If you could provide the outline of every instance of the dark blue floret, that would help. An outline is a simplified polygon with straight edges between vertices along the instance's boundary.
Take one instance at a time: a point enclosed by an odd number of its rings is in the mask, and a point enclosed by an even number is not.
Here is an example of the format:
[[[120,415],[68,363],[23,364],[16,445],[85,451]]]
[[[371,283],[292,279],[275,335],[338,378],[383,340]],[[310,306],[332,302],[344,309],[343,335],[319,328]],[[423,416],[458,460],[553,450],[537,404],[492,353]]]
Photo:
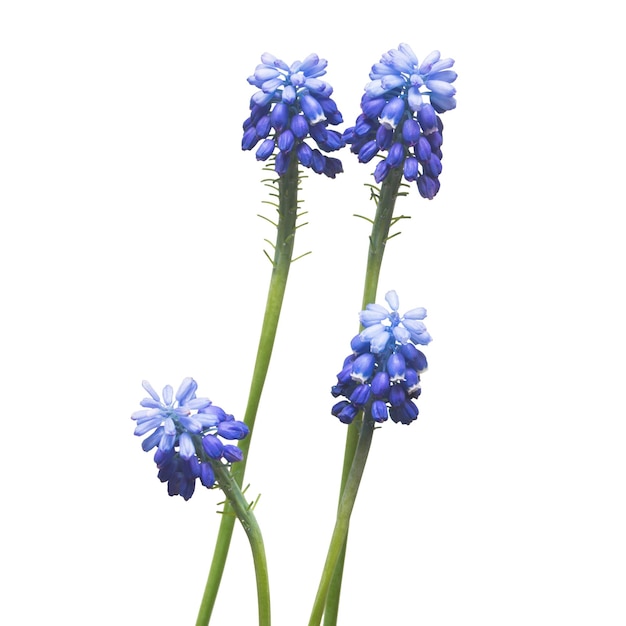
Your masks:
[[[388,409],[387,405],[384,401],[380,400],[376,400],[372,402],[371,409],[371,414],[374,421],[379,422],[385,422],[388,418]]]
[[[225,460],[231,463],[236,462],[243,460],[243,454],[241,450],[236,446],[229,444],[225,444],[223,452],[223,456]]]
[[[276,146],[274,140],[267,138],[263,142],[256,152],[256,156],[257,160],[265,161],[273,152]]]
[[[371,393],[371,386],[367,384],[359,384],[354,390],[350,396],[350,402],[357,408],[361,408],[366,405],[370,397]]]

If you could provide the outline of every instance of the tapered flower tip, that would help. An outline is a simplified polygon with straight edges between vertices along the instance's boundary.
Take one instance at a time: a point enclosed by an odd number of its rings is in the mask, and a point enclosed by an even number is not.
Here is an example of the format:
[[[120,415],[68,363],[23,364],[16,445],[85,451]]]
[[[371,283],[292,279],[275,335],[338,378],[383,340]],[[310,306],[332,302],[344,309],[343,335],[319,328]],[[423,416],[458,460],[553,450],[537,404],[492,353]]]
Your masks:
[[[217,430],[218,434],[226,439],[232,440],[235,439],[243,439],[249,434],[249,430],[246,424],[239,421],[233,420],[231,421],[225,421],[218,424]]]
[[[343,167],[341,162],[339,159],[332,157],[326,157],[323,173],[327,176],[334,179],[336,175],[343,172]]]
[[[432,336],[425,330],[420,333],[411,333],[411,339],[415,344],[424,345],[428,345],[432,340]]]
[[[385,98],[369,98],[366,93],[362,99],[361,107],[363,112],[367,117],[375,119],[378,118],[386,104]]]
[[[162,393],[163,401],[165,405],[169,406],[172,404],[173,400],[173,389],[171,385],[166,385],[163,389]]]
[[[391,335],[387,327],[381,324],[376,324],[365,329],[361,334],[361,339],[370,341],[370,349],[373,354],[378,354],[383,352],[387,346],[391,338]]]
[[[371,394],[371,386],[367,384],[358,384],[350,396],[350,402],[356,407],[360,409],[367,403]]]
[[[260,138],[257,131],[254,127],[250,127],[245,130],[243,135],[241,144],[243,150],[251,150],[258,142]]]
[[[195,393],[197,389],[197,384],[195,380],[190,377],[186,377],[182,382],[176,394],[176,399],[181,405],[186,403],[186,401],[192,398]]]
[[[408,400],[398,405],[391,407],[389,411],[392,420],[397,423],[401,423],[407,425],[417,419],[419,412],[418,407],[409,400]]]
[[[426,318],[427,314],[427,310],[423,307],[419,307],[408,311],[404,315],[404,319],[418,320],[422,320]]]
[[[384,126],[395,129],[401,120],[404,114],[406,106],[405,105],[405,101],[401,98],[395,98],[386,104],[381,113],[380,118],[380,123]]]
[[[406,360],[417,372],[421,372],[427,369],[428,366],[426,356],[412,344],[409,343],[402,345],[400,349]]]
[[[399,406],[405,402],[407,398],[406,390],[400,385],[392,385],[389,394],[389,403],[394,407]]]
[[[312,126],[325,120],[326,117],[318,100],[309,94],[304,94],[300,100],[302,111]]]
[[[397,293],[393,289],[385,294],[385,299],[392,311],[397,311],[399,307],[399,299]]]
[[[440,58],[440,53],[437,49],[428,54],[419,67],[419,73],[425,75],[432,71],[433,66]]]
[[[159,396],[148,381],[144,380],[143,382],[142,380],[142,386],[156,402],[160,402],[160,398]]]
[[[200,471],[200,479],[203,486],[210,488],[214,485],[215,481],[215,477],[213,469],[210,464],[205,462],[201,464]]]
[[[291,130],[287,129],[282,132],[278,137],[277,144],[280,151],[289,152],[292,148],[295,142],[295,136]]]
[[[382,61],[400,73],[409,73],[414,69],[414,65],[411,61],[411,59],[400,50],[393,49],[382,55]]]
[[[191,435],[187,432],[183,432],[180,436],[179,445],[179,451],[180,455],[184,460],[188,460],[192,458],[195,454],[195,449]]]
[[[283,60],[279,59],[272,54],[267,52],[266,52],[261,55],[261,62],[269,66],[273,66],[278,68],[284,71],[289,71],[289,67]]]
[[[373,373],[375,365],[375,358],[373,354],[369,353],[365,353],[358,356],[353,362],[351,375],[352,379],[358,382],[363,383],[367,382]]]
[[[331,410],[331,414],[337,417],[339,416],[339,415],[343,410],[345,408],[350,406],[350,404],[347,400],[343,400],[338,402],[333,406]]]
[[[257,160],[262,161],[266,161],[273,152],[276,146],[275,141],[270,138],[266,138],[257,150],[255,154]]]
[[[454,97],[448,97],[440,96],[439,94],[433,93],[430,98],[433,106],[438,113],[442,113],[449,110],[453,110],[456,106],[456,101]]]
[[[429,176],[424,174],[417,179],[418,190],[421,196],[427,199],[433,199],[439,190],[440,186],[438,179]]]
[[[272,123],[272,126],[279,132],[286,128],[289,121],[289,108],[287,104],[280,102],[282,103],[277,103],[273,110],[272,110],[270,118]]]
[[[243,452],[236,446],[229,444],[224,444],[223,455],[224,459],[230,463],[237,462],[243,460]]]
[[[361,149],[358,152],[358,158],[359,162],[363,163],[367,163],[378,153],[379,149],[376,140],[371,140],[363,145]]]
[[[309,131],[309,125],[304,115],[297,115],[292,118],[291,123],[291,130],[295,136],[299,139],[305,138]]]
[[[350,345],[352,350],[354,354],[359,354],[369,350],[369,341],[362,340],[360,334],[359,334],[352,338]]]
[[[346,402],[339,411],[337,407],[339,406],[335,405],[335,411],[333,414],[343,423],[348,424],[352,423],[352,422],[358,413],[357,407],[352,404]]]
[[[373,378],[371,386],[372,386],[372,392],[375,397],[381,397],[388,393],[390,386],[390,378],[388,372],[384,371],[378,371]]]
[[[409,396],[416,395],[421,391],[420,379],[418,374],[416,370],[409,368],[405,369],[405,376],[404,380],[403,385]]]
[[[442,80],[427,80],[426,85],[435,95],[443,97],[450,97],[456,95],[456,88],[452,85],[446,81]]]
[[[414,66],[418,65],[418,61],[417,57],[411,47],[406,43],[399,43],[398,50],[404,54],[410,61]]]
[[[214,434],[209,434],[203,437],[202,442],[203,449],[210,458],[218,459],[221,457],[224,445]]]
[[[419,162],[417,158],[413,157],[407,157],[404,162],[403,169],[403,174],[407,181],[412,182],[418,179],[419,171]]]
[[[429,104],[423,104],[417,112],[417,119],[425,135],[428,135],[438,130],[437,118],[435,110],[433,106]]]
[[[366,310],[359,312],[359,318],[362,325],[367,328],[375,324],[378,324],[389,317],[389,312],[384,306],[373,303],[367,305]]]
[[[288,105],[292,105],[296,102],[297,96],[297,91],[293,85],[288,85],[283,89],[282,98],[282,102]]]
[[[394,382],[404,380],[406,367],[406,363],[403,356],[400,352],[396,352],[389,356],[387,363],[387,371],[390,378],[390,382]]]
[[[388,410],[387,405],[384,401],[380,400],[373,400],[371,407],[371,415],[374,420],[379,423],[388,420]]]
[[[409,331],[401,325],[393,327],[392,331],[393,335],[397,342],[401,344],[405,344],[409,341],[411,336]]]
[[[406,119],[402,126],[402,137],[407,146],[413,146],[418,143],[420,136],[420,127],[417,121],[413,119]]]
[[[317,54],[311,53],[306,57],[302,63],[298,62],[299,68],[295,71],[300,71],[306,74],[314,68],[318,66],[320,60]]]
[[[401,142],[394,142],[390,148],[386,160],[390,168],[395,168],[399,167],[401,163],[403,163],[405,155],[405,145]]]
[[[379,162],[376,166],[374,173],[374,179],[377,184],[381,183],[387,176],[391,168],[389,164],[386,159]]]
[[[274,67],[270,67],[264,64],[259,64],[255,69],[254,75],[248,78],[248,82],[256,86],[260,86],[265,82],[272,79],[277,78],[280,74],[278,70]]]

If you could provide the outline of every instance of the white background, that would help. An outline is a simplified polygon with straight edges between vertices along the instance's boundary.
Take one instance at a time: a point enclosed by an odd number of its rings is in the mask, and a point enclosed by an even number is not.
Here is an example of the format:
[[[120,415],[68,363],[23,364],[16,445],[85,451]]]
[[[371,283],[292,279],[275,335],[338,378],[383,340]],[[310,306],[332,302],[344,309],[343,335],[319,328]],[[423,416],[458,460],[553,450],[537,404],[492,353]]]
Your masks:
[[[421,58],[435,48],[456,59],[458,108],[445,114],[443,188],[431,203],[412,193],[398,203],[402,234],[388,245],[378,300],[389,288],[399,292],[402,310],[425,305],[432,342],[418,421],[409,427],[389,423],[377,432],[353,519],[340,624],[412,626],[626,624],[624,333],[623,50],[618,18],[607,2],[490,2],[300,3],[128,2],[5,2],[0,10],[0,228],[2,403],[2,624],[194,624],[217,528],[219,493],[199,489],[191,501],[168,497],[128,418],[143,397],[142,378],[159,388],[191,374],[214,403],[243,416],[270,269],[261,248],[274,231],[255,214],[268,211],[260,163],[240,150],[241,128],[253,90],[246,81],[265,50],[291,62],[314,51],[329,61],[327,77],[347,126],[353,123],[370,66],[387,50],[407,41]],[[374,165],[360,165],[347,150],[341,154],[346,172],[333,181],[311,173],[302,192],[310,224],[298,232],[297,252],[314,251],[293,268],[247,473],[266,541],[272,584],[275,625],[306,624],[333,523],[345,429],[330,413],[332,384],[357,326],[369,226],[352,213],[374,214],[366,186]],[[257,622],[251,561],[244,534],[238,528],[212,623],[246,625]]]

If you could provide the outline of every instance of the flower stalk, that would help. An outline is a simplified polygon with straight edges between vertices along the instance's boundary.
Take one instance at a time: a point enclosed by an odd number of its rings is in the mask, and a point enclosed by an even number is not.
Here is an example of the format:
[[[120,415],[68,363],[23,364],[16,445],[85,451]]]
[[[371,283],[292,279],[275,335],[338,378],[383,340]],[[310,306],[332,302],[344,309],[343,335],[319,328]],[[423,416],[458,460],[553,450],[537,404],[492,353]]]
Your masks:
[[[367,163],[377,156],[382,156],[374,171],[374,180],[382,185],[371,234],[363,296],[363,308],[375,301],[384,252],[402,179],[417,183],[418,192],[424,198],[433,199],[441,187],[438,179],[441,172],[443,125],[438,115],[456,107],[454,82],[458,75],[450,69],[455,64],[452,58],[441,58],[439,51],[432,51],[420,64],[410,45],[401,43],[397,49],[390,50],[372,67],[361,103],[361,112],[354,126],[344,131],[344,139],[361,163]],[[325,603],[324,626],[336,626],[349,524],[342,522],[343,546],[334,563],[336,538],[334,533],[310,624],[317,626],[321,617],[319,602],[322,597]],[[345,506],[344,499],[353,469],[357,465],[357,441],[371,441],[364,431],[374,419],[383,419],[382,403],[377,404],[376,417],[365,410],[365,419],[351,421],[357,410],[351,398],[334,406],[333,413],[349,424],[346,441],[340,493],[339,515]],[[418,415],[414,407],[409,414],[399,415],[397,407],[391,418],[406,423]],[[333,577],[325,592],[327,569],[332,567]]]
[[[240,522],[249,540],[252,553],[255,572],[257,592],[259,626],[271,626],[271,621],[269,577],[268,573],[266,556],[261,532],[251,506],[246,500],[237,483],[233,478],[232,473],[225,465],[219,462],[212,462],[213,467],[221,488],[224,492],[233,511]]]
[[[374,424],[372,418],[366,415],[364,419],[354,421],[347,429],[337,520],[313,609],[309,626],[318,626],[323,612],[324,616],[324,626],[336,626],[343,574],[350,516],[371,443]],[[363,293],[362,308],[375,300],[384,253],[392,222],[396,200],[399,194],[402,177],[402,170],[392,170],[382,183],[369,243],[367,265]]]
[[[336,520],[320,582],[308,626],[319,626],[325,606],[328,606],[327,595],[330,587],[336,583],[336,578],[335,574],[341,555],[345,554],[345,546],[348,533],[350,518],[371,445],[374,423],[370,416],[366,413],[362,421],[358,442],[351,460],[351,466],[343,486]],[[338,607],[338,593],[336,597]]]
[[[298,210],[299,171],[297,158],[293,155],[289,163],[286,173],[278,179],[279,195],[278,211],[279,216],[273,265],[263,322],[244,420],[249,429],[249,435],[239,443],[245,458],[232,469],[232,479],[237,485],[242,486],[257,413],[270,362],[292,259]],[[213,610],[228,554],[235,522],[235,517],[230,503],[226,503],[221,520],[212,561],[198,615],[196,626],[208,626]]]

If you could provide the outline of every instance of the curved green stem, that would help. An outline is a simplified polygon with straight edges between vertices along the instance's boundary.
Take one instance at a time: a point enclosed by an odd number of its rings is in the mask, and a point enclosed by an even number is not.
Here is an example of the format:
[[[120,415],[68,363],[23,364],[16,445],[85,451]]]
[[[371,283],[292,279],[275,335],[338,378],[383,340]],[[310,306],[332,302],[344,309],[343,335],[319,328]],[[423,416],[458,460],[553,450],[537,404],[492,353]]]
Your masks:
[[[344,550],[349,527],[349,522],[371,444],[374,427],[374,422],[367,413],[363,420],[360,434],[348,476],[344,486],[338,509],[337,517],[328,552],[310,619],[309,626],[318,626],[324,613],[327,596],[340,555]]]
[[[371,232],[363,294],[362,309],[367,305],[376,301],[379,278],[385,249],[393,216],[394,209],[402,178],[402,172],[394,168],[383,182],[375,216]],[[328,593],[324,615],[324,626],[336,626],[343,574],[348,533],[346,529],[346,538],[338,557],[332,581]],[[355,456],[359,434],[358,424],[354,421],[348,428],[345,447],[340,493],[340,503],[343,495]]]
[[[255,570],[258,604],[259,626],[270,626],[271,622],[269,582],[267,564],[263,540],[255,515],[227,467],[217,460],[212,463],[219,486],[225,494],[231,507],[245,531],[250,543]]]
[[[239,442],[239,446],[244,454],[244,459],[233,466],[232,475],[238,485],[242,485],[257,413],[271,357],[292,258],[296,227],[299,178],[297,160],[294,155],[285,174],[279,178],[279,217],[274,259],[266,306],[244,420],[250,431],[248,436]],[[231,541],[235,520],[227,503],[224,508],[211,565],[197,620],[195,626],[208,626],[221,581]]]

